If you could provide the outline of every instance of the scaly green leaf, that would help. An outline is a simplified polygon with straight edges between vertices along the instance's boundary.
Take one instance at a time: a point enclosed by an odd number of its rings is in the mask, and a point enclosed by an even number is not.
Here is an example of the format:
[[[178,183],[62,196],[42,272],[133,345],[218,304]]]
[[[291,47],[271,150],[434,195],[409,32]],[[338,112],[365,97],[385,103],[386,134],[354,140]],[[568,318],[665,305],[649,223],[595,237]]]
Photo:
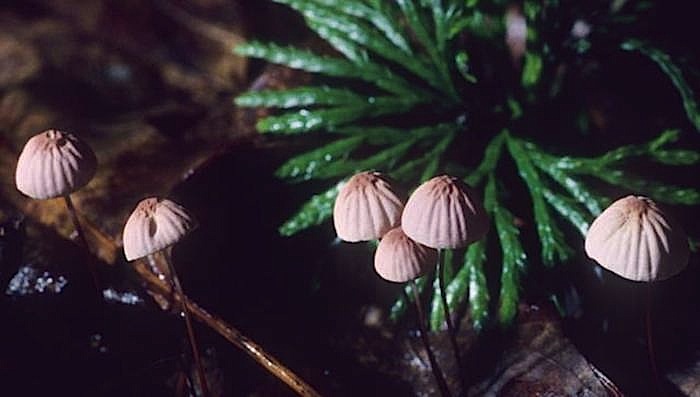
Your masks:
[[[524,271],[527,258],[519,239],[519,231],[514,225],[514,217],[506,208],[501,206],[498,201],[498,193],[494,174],[490,173],[485,190],[485,206],[491,213],[499,239],[502,255],[502,263],[501,284],[499,298],[499,319],[502,325],[509,325],[516,316],[519,297],[520,274]]]
[[[544,196],[548,203],[563,217],[573,224],[581,234],[584,238],[585,237],[591,221],[590,216],[589,216],[579,209],[577,203],[570,199],[545,188],[543,191]]]
[[[541,56],[535,53],[527,52],[525,55],[522,76],[522,85],[525,87],[531,87],[535,85],[539,82],[542,73],[543,65],[543,61]]]
[[[325,192],[315,195],[300,208],[297,213],[284,223],[279,229],[279,233],[284,236],[291,236],[310,227],[318,225],[322,223],[332,215],[334,203],[340,188],[344,182],[340,182],[329,189]]]
[[[464,256],[463,265],[453,279],[446,287],[448,305],[452,312],[457,312],[468,299],[473,326],[477,331],[483,329],[488,318],[488,313],[489,293],[486,282],[486,278],[483,267],[486,259],[485,250],[485,238],[469,246]]]
[[[235,102],[238,106],[253,107],[265,107],[288,108],[316,105],[316,106],[359,105],[367,103],[366,97],[346,89],[331,88],[326,86],[312,87],[300,87],[284,90],[273,90],[251,91],[245,93],[237,97]]]
[[[484,151],[484,158],[477,168],[463,180],[470,186],[477,186],[486,175],[495,169],[497,163],[500,158],[502,149],[506,136],[506,132],[505,131],[496,135],[488,144]]]
[[[309,21],[313,23],[315,27],[324,26],[330,28],[324,32],[331,35],[333,31],[344,34],[341,39],[352,41],[363,46],[377,55],[400,65],[418,76],[437,89],[443,88],[433,70],[423,63],[420,57],[408,54],[391,43],[385,36],[357,18],[337,13],[332,10],[304,0],[274,0],[286,4],[298,11]]]
[[[596,176],[607,183],[625,188],[633,192],[645,194],[659,201],[671,204],[696,205],[700,204],[700,191],[693,188],[686,188],[670,185],[666,185],[634,176],[622,170],[614,169],[604,170]]]
[[[409,139],[383,150],[374,155],[362,160],[348,160],[340,162],[333,162],[318,170],[315,176],[317,178],[330,178],[343,175],[351,174],[359,171],[378,168],[391,169],[396,162],[405,155],[411,147],[417,141],[414,139]]]
[[[235,47],[234,51],[239,55],[263,59],[272,63],[284,65],[294,69],[298,69],[314,73],[320,73],[330,76],[363,80],[389,92],[400,95],[406,98],[418,98],[429,95],[395,74],[385,66],[370,62],[365,63],[360,69],[350,61],[333,57],[318,55],[309,51],[287,46],[281,46],[274,44],[268,44],[252,41]]]
[[[343,139],[337,140],[321,147],[294,157],[285,162],[274,174],[280,178],[288,178],[296,180],[308,180],[317,176],[319,170],[330,163],[346,159],[352,151],[360,145],[363,140],[363,136],[353,136]]]
[[[528,142],[524,144],[534,164],[541,170],[546,173],[569,192],[577,201],[585,206],[592,215],[596,216],[601,213],[603,207],[610,203],[608,199],[599,196],[590,191],[583,182],[573,178],[566,173],[563,169],[557,167],[557,158],[545,153],[538,147]]]
[[[375,103],[312,110],[304,109],[294,112],[286,113],[279,116],[269,116],[258,121],[256,128],[262,133],[295,134],[304,133],[324,129],[332,129],[359,119],[379,116],[385,114],[405,112],[413,106],[401,99],[392,97],[376,98]]]
[[[360,2],[343,0],[314,0],[314,2],[340,12],[369,21],[378,29],[397,47],[409,54],[413,54],[407,41],[401,33],[399,28],[396,24],[394,18],[390,18],[390,10],[384,9],[378,10]]]
[[[542,247],[542,256],[543,262],[547,265],[551,265],[558,261],[565,261],[571,256],[572,252],[571,248],[566,244],[562,233],[550,215],[543,194],[543,185],[535,168],[527,152],[518,139],[509,135],[506,140],[509,151],[517,166],[519,174],[525,182],[530,192],[533,204],[534,214],[537,226],[538,233]]]
[[[654,61],[669,78],[679,92],[688,118],[698,131],[700,131],[700,111],[692,90],[684,78],[680,69],[672,61],[669,55],[643,41],[636,39],[629,39],[621,44],[622,49],[628,51],[638,51]]]

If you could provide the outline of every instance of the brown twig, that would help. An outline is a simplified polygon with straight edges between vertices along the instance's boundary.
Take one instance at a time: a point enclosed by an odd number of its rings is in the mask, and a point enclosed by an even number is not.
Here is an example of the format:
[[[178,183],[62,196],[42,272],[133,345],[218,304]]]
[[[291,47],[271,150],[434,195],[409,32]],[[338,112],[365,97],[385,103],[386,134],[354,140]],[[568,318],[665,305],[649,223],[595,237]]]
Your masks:
[[[191,314],[187,305],[183,305],[183,310],[187,333],[199,380],[199,385],[203,396],[206,397],[210,395],[206,376],[199,352],[199,348],[196,339],[193,325],[192,327]],[[175,291],[177,295],[183,297],[184,293],[182,288],[174,266],[171,259],[171,247],[163,251],[163,259],[167,264],[171,274],[172,287]]]
[[[241,349],[264,368],[291,388],[299,395],[305,397],[320,397],[320,394],[293,372],[268,353],[260,346],[232,326],[216,316],[209,313],[191,300],[185,295],[180,296],[176,293],[173,298],[180,303],[184,301],[191,314],[197,319],[214,330],[235,346]],[[134,267],[146,283],[149,290],[167,297],[171,292],[170,286],[151,272],[147,263],[143,260],[134,262]]]
[[[69,194],[63,197],[78,237],[79,243],[85,251],[86,263],[91,274],[94,286],[101,300],[101,294],[102,294],[99,280],[89,245],[79,219],[71,198]]]

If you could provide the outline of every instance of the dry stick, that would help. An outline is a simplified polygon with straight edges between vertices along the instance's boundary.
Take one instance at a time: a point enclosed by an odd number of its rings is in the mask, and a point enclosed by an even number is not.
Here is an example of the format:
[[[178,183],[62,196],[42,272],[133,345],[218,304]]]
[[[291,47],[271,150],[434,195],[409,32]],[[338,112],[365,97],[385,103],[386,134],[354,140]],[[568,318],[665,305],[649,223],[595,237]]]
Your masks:
[[[429,359],[432,371],[441,394],[444,397],[452,397],[442,372],[438,364],[431,347],[425,323],[427,322],[420,302],[420,294],[415,280],[411,280],[411,284],[414,296],[414,304],[415,302],[418,318],[418,322],[420,334]]]
[[[649,357],[651,371],[656,386],[661,395],[666,395],[663,391],[657,368],[653,344],[653,335],[651,310],[652,296],[652,282],[648,282],[646,309],[646,329],[648,357]]]
[[[462,371],[462,367],[458,344],[457,344],[455,327],[452,322],[450,311],[448,305],[444,280],[444,267],[442,259],[442,250],[438,250],[438,261],[437,263],[438,281],[444,314],[447,325],[449,336],[454,354],[459,376],[463,391],[466,391],[466,389],[461,376]]]
[[[93,283],[101,298],[101,290],[98,276],[91,255],[90,249],[82,227],[79,221],[78,216],[72,201],[69,195],[65,195],[64,199],[73,224],[78,236],[79,244],[82,246],[86,253],[86,262],[92,277]]]
[[[188,337],[199,379],[200,386],[203,396],[207,397],[210,395],[205,372],[202,363],[191,320],[190,313],[187,305],[183,305],[183,310]],[[163,257],[169,268],[174,289],[177,295],[184,297],[183,290],[170,257],[170,249],[163,250]]]
[[[321,395],[292,371],[286,367],[279,361],[269,354],[260,346],[223,320],[211,314],[184,295],[175,294],[174,298],[185,306],[193,316],[214,330],[235,346],[241,349],[264,368],[287,385],[302,397],[321,397]],[[171,293],[170,286],[149,271],[147,266],[143,266],[143,261],[137,261],[134,267],[148,285],[150,290],[161,295],[167,296]]]

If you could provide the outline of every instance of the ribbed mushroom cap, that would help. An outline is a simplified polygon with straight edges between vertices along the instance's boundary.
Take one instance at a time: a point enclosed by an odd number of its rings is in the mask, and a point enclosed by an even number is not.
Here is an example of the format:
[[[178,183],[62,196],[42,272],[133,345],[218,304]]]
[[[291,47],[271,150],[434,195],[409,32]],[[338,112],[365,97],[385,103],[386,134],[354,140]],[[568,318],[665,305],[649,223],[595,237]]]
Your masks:
[[[152,254],[176,243],[196,227],[196,223],[190,214],[181,206],[167,199],[153,198],[146,198],[139,203],[126,222],[123,233],[123,243],[126,260],[131,261]]]
[[[19,157],[15,176],[17,189],[26,195],[35,199],[48,199],[68,195],[86,185],[92,178],[96,172],[97,161],[94,153],[89,146],[73,134],[57,130],[47,130],[29,139],[25,145]]]
[[[399,224],[403,205],[402,201],[395,192],[387,178],[378,172],[362,172],[352,176],[340,190],[335,202],[333,215],[335,229],[339,238],[348,242],[368,241],[380,238],[387,232]]]
[[[394,282],[405,282],[416,278],[424,274],[437,260],[437,251],[433,249],[420,244],[410,239],[403,231],[400,226],[389,231],[381,240],[375,252],[375,270],[383,279]]]
[[[627,279],[637,281],[657,281],[669,278],[682,271],[688,263],[689,253],[687,237],[680,224],[662,210],[649,198],[638,196],[628,196],[613,203],[596,218],[589,229],[586,237],[585,248],[587,255],[605,268]]]
[[[462,248],[484,237],[489,227],[489,219],[475,191],[459,179],[446,175],[442,175],[431,179],[419,186],[410,197],[405,207],[401,221],[404,232],[412,239],[429,247],[441,249],[449,249]]]

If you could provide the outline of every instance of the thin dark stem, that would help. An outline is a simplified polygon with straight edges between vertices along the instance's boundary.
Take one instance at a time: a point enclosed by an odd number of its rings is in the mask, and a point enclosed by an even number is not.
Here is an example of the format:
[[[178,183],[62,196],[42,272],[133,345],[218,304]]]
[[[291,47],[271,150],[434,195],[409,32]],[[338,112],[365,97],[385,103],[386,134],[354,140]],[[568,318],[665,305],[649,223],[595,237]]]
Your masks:
[[[461,371],[462,369],[461,358],[456,338],[456,331],[452,321],[450,312],[447,300],[444,276],[444,271],[445,273],[442,257],[442,250],[438,250],[438,254],[437,271],[438,281],[444,314],[453,351],[461,381]]]
[[[200,387],[203,396],[208,397],[209,393],[205,372],[202,363],[192,324],[190,312],[187,306],[183,303],[182,308],[184,315],[189,341],[198,375]],[[182,288],[171,259],[169,249],[165,249],[163,253],[164,258],[168,265],[171,274],[171,278],[175,292],[180,298],[181,302],[184,302],[184,294]]]
[[[441,394],[444,397],[452,397],[442,372],[438,364],[431,347],[425,323],[427,322],[421,305],[420,295],[417,284],[412,279],[411,284],[414,296],[414,304],[415,302],[418,317],[417,322],[418,322],[420,334],[429,359],[432,371]]]
[[[650,366],[655,385],[661,395],[664,395],[656,363],[656,360],[653,343],[653,329],[651,309],[652,305],[652,288],[653,284],[649,281],[647,289],[646,314],[646,325],[647,347]]]
[[[64,199],[69,213],[78,237],[79,244],[82,246],[86,253],[86,263],[91,274],[94,286],[101,298],[101,290],[96,268],[92,259],[90,249],[82,227],[79,221],[78,216],[69,194],[63,197]]]

